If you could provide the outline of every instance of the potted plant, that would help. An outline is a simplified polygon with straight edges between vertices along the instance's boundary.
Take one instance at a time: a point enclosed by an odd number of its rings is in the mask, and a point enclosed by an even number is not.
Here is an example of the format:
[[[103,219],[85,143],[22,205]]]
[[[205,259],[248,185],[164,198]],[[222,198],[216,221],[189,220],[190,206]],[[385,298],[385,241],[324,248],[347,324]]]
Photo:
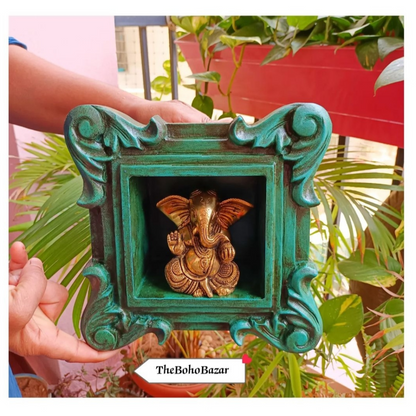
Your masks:
[[[313,16],[233,16],[229,17],[209,16],[171,17],[180,30],[180,38],[176,41],[193,73],[192,77],[197,81],[196,94],[193,105],[210,116],[214,107],[224,111],[223,117],[232,117],[237,113],[261,118],[277,108],[295,102],[313,102],[322,105],[330,114],[335,134],[362,138],[403,147],[404,96],[402,83],[395,83],[387,88],[377,89],[381,86],[401,79],[388,74],[378,79],[383,70],[393,62],[403,63],[403,18],[395,16],[327,16],[323,17]]]
[[[164,346],[158,346],[156,338],[153,334],[148,334],[129,345],[128,350],[123,350],[125,367],[136,384],[151,397],[193,397],[209,385],[205,383],[187,384],[149,383],[141,377],[135,372],[136,368],[149,358],[173,358],[177,359],[184,358],[215,358],[217,354],[213,338],[216,338],[221,346],[225,343],[230,342],[230,336],[225,333],[221,334],[213,331],[206,331],[192,330],[184,331],[174,330]]]
[[[63,377],[51,390],[51,396],[55,398],[68,397],[106,398],[117,397],[144,397],[144,393],[133,383],[128,383],[128,379],[125,375],[121,376],[117,375],[119,371],[124,367],[122,363],[119,368],[115,369],[108,366],[104,368],[94,369],[93,374],[90,376],[84,367],[74,373],[66,373]]]

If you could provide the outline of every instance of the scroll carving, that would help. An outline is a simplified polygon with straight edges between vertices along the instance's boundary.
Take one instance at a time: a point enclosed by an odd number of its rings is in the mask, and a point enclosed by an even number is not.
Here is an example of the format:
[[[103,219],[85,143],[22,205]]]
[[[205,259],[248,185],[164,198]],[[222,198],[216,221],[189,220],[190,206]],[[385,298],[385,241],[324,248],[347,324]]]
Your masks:
[[[322,333],[322,321],[317,307],[310,291],[310,286],[311,280],[318,274],[313,263],[299,262],[297,266],[286,282],[287,285],[286,290],[282,290],[281,307],[271,318],[259,317],[250,317],[246,319],[239,319],[231,323],[230,333],[238,345],[242,345],[245,334],[250,333],[262,338],[279,349],[286,351],[299,353],[308,351],[316,346]]]
[[[112,350],[120,348],[130,343],[149,332],[154,332],[157,336],[160,344],[163,344],[169,336],[172,329],[171,324],[167,320],[146,315],[144,316],[135,314],[122,308],[119,304],[115,302],[113,285],[110,280],[110,275],[106,268],[101,264],[96,264],[85,269],[83,273],[91,282],[92,293],[91,298],[83,314],[81,325],[84,338],[89,345],[99,350]]]
[[[157,145],[166,135],[166,123],[158,116],[153,117],[147,126],[142,125],[115,110],[99,106],[85,105],[76,107],[69,114],[64,125],[66,143],[77,166],[84,180],[83,192],[78,202],[79,205],[89,209],[103,204],[105,200],[105,185],[107,181],[107,174],[106,169],[107,163],[114,159],[118,155],[121,144],[125,149],[130,147],[142,150],[144,145]]]
[[[230,124],[229,137],[232,142],[239,145],[250,144],[254,147],[265,148],[274,145],[277,154],[281,156],[283,160],[292,163],[292,174],[291,181],[294,185],[292,195],[294,202],[303,207],[310,208],[320,204],[314,190],[313,178],[329,144],[332,131],[332,124],[327,112],[321,106],[314,104],[293,104],[280,108],[253,125],[247,125],[240,115]]]

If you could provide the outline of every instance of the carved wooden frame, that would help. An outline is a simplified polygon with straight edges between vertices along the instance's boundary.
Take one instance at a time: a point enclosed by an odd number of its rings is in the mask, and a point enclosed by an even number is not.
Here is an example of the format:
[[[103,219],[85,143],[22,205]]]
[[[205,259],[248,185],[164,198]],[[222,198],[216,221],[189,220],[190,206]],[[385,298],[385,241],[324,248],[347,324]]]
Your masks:
[[[310,283],[317,273],[315,266],[309,260],[310,208],[320,203],[314,192],[313,177],[325,153],[331,136],[332,126],[327,112],[316,104],[292,104],[279,109],[251,126],[239,116],[230,124],[168,124],[155,115],[146,127],[113,109],[92,105],[76,107],[70,112],[65,123],[65,137],[68,148],[84,180],[84,190],[77,204],[89,209],[92,243],[92,260],[83,273],[91,282],[92,292],[82,318],[82,333],[87,343],[98,350],[118,349],[149,332],[155,332],[160,343],[164,343],[173,329],[229,329],[234,340],[241,345],[246,334],[251,333],[263,338],[281,350],[296,352],[308,351],[316,345],[322,333],[322,324],[319,312],[310,291]],[[141,279],[145,235],[140,231],[143,220],[140,214],[130,212],[132,206],[141,207],[138,195],[133,205],[130,198],[135,188],[130,185],[132,180],[143,181],[148,176],[193,176],[250,175],[266,177],[264,290],[261,296],[210,298],[195,298],[182,294],[141,298],[134,279]]]

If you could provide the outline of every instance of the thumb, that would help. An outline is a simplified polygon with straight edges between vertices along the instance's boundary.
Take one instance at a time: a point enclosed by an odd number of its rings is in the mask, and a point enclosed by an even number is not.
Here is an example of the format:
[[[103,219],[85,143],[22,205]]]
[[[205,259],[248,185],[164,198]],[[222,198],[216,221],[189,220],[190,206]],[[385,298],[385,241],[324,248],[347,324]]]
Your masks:
[[[34,312],[38,306],[46,289],[47,281],[43,271],[43,266],[41,260],[33,258],[23,267],[18,284],[10,291],[9,310],[10,315],[13,320],[13,324],[24,326],[32,317]]]

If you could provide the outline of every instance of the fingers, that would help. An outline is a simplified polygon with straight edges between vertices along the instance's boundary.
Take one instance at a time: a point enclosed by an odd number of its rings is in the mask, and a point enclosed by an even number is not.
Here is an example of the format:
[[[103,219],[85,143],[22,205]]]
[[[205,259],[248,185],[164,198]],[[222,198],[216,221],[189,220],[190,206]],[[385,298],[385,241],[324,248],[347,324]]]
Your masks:
[[[18,270],[9,271],[9,285],[16,286],[19,281],[22,270],[23,269],[16,269]]]
[[[46,289],[43,295],[39,305],[40,308],[49,319],[54,322],[58,317],[62,310],[68,297],[68,292],[66,288],[60,284],[56,282],[52,281],[47,281]]]
[[[98,351],[92,348],[82,341],[57,328],[56,329],[56,334],[53,338],[54,341],[46,343],[42,346],[41,353],[42,354],[54,359],[61,359],[69,362],[86,363],[92,363],[104,361],[119,353],[120,350],[108,351]]]
[[[46,289],[47,281],[43,271],[42,262],[36,258],[32,258],[23,268],[17,285],[9,290],[9,321],[10,325],[15,325],[19,327],[26,325],[33,315],[35,310],[39,304]]]
[[[25,246],[22,242],[14,242],[11,247],[10,250],[10,254],[9,271],[13,271],[18,269],[22,269],[28,261],[28,257]]]
[[[231,123],[233,120],[233,118],[229,117],[225,118],[223,118],[212,122],[227,123]]]
[[[211,122],[211,119],[203,113],[187,104],[181,101],[177,100],[167,101],[168,102],[159,103],[159,105],[164,106],[166,105],[161,114],[165,121],[175,123],[206,123]]]

